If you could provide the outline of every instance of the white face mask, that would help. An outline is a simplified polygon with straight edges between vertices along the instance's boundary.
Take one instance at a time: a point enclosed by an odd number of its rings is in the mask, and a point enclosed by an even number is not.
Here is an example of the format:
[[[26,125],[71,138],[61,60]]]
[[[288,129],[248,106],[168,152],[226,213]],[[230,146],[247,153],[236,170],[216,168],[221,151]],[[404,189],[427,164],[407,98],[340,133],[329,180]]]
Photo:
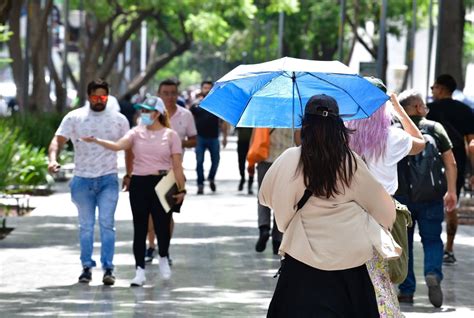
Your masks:
[[[152,125],[153,124],[155,120],[153,119],[152,118],[150,113],[142,113],[140,116],[140,123],[146,126]]]

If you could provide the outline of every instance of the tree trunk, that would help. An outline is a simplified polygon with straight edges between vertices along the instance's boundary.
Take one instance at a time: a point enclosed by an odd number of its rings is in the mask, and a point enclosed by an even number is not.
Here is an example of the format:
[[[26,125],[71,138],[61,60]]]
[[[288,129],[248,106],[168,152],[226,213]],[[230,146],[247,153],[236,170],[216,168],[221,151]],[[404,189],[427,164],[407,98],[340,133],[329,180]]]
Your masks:
[[[439,7],[438,39],[437,44],[437,52],[435,73],[435,77],[446,73],[452,75],[455,79],[458,85],[458,88],[462,90],[464,86],[464,80],[462,63],[463,61],[463,46],[465,6],[463,0],[441,0]]]
[[[11,65],[13,77],[16,87],[16,100],[19,105],[23,105],[23,88],[23,78],[23,67],[24,59],[23,59],[20,35],[20,15],[24,0],[19,0],[13,2],[11,10],[10,10],[8,19],[9,23],[9,28],[13,33],[8,42],[7,41],[9,52],[10,57],[12,60]]]
[[[39,111],[51,111],[51,101],[49,97],[49,88],[46,82],[45,77],[46,73],[45,70],[48,64],[48,40],[47,19],[44,19],[44,15],[48,15],[49,11],[42,9],[39,2],[35,1],[29,2],[31,12],[37,13],[29,16],[29,23],[31,23],[31,41],[32,45],[31,50],[31,57],[33,76],[33,87],[32,96],[29,105],[29,110],[34,112]]]
[[[12,0],[2,0],[0,3],[0,24],[6,24],[7,21],[9,16],[10,11],[12,8]]]

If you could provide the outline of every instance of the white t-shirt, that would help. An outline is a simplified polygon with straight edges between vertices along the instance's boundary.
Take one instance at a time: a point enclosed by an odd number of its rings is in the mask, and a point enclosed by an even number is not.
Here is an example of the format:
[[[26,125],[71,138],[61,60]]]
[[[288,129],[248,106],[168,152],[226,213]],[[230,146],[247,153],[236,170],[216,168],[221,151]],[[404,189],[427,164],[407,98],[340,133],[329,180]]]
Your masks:
[[[367,163],[368,168],[378,182],[382,184],[387,192],[391,195],[395,193],[398,187],[397,164],[403,158],[408,155],[412,147],[412,140],[410,135],[402,129],[395,127],[389,127],[388,138],[386,145],[385,154],[375,162],[369,160]]]
[[[197,132],[195,123],[194,118],[192,114],[189,110],[184,108],[180,106],[177,106],[177,110],[170,119],[170,124],[172,129],[178,133],[180,140],[184,140],[188,137],[192,137],[197,135]]]
[[[91,136],[112,141],[116,141],[125,135],[129,129],[129,124],[125,116],[118,112],[112,111],[95,112],[86,107],[82,107],[68,113],[63,119],[55,134],[65,137],[71,140],[74,146],[74,161],[75,167],[74,174],[80,177],[93,178],[113,173],[117,173],[117,155],[115,151],[108,150],[97,144],[84,142],[79,139],[80,137]]]

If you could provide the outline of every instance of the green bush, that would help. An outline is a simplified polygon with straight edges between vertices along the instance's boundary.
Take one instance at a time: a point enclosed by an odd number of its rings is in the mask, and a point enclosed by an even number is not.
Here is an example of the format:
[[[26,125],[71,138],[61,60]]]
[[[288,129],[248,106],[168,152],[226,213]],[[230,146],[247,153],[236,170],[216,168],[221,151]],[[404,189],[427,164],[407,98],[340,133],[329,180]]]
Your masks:
[[[18,130],[12,130],[6,125],[2,125],[0,122],[0,191],[7,186],[9,181],[8,177],[14,156],[18,148],[16,142],[18,135]]]
[[[20,134],[19,129],[11,129],[9,125],[4,122],[0,122],[0,191],[9,192],[21,192],[30,191],[34,186],[50,184],[53,179],[48,175],[47,166],[47,159],[45,149],[33,146],[24,142],[18,137]]]
[[[11,129],[18,129],[19,137],[24,143],[29,144],[35,147],[47,149],[49,144],[61,121],[64,115],[65,114],[51,113],[37,113],[19,114],[17,113],[10,117],[0,119],[1,122],[5,122]]]

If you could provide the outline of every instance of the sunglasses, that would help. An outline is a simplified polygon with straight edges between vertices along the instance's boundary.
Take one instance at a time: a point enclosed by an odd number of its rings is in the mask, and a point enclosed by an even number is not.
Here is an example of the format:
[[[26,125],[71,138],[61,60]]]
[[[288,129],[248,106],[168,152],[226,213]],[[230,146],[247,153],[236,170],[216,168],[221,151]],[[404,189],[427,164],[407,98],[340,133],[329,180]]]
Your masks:
[[[89,97],[91,102],[95,103],[102,102],[104,105],[107,102],[108,98],[108,96],[106,95],[92,95]]]

